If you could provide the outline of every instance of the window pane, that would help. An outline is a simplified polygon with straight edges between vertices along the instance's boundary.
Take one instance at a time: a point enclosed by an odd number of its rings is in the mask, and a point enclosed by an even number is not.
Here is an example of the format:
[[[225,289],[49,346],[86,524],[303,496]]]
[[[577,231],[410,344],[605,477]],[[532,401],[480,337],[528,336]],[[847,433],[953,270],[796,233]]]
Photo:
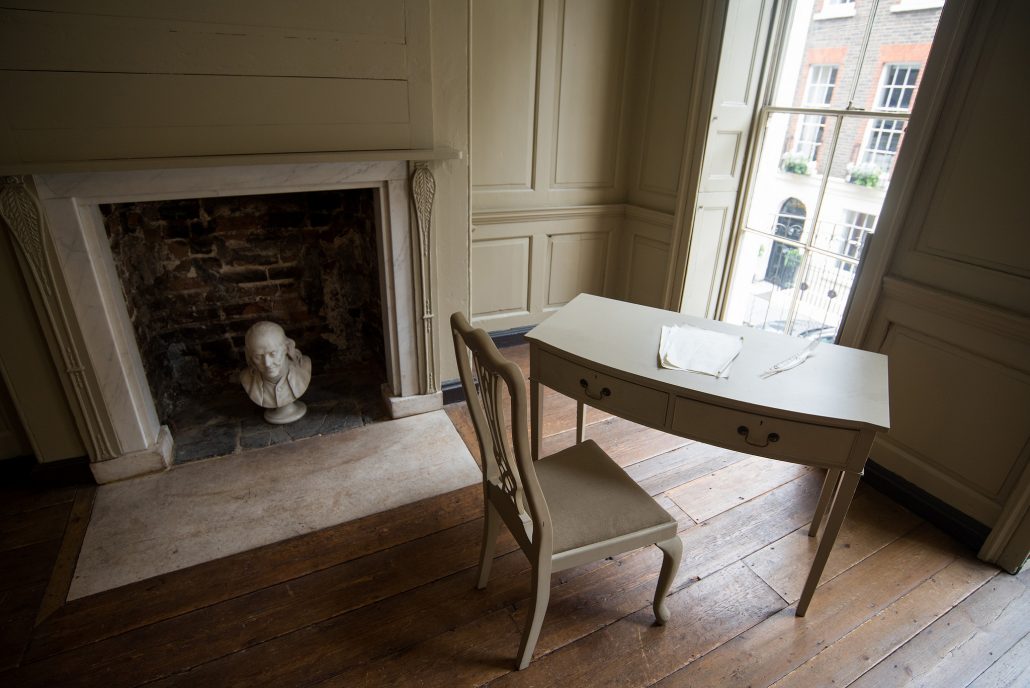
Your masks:
[[[813,247],[848,259],[857,260],[875,227],[890,181],[901,136],[898,130],[898,141],[890,146],[875,147],[887,141],[885,133],[877,133],[881,128],[888,133],[894,122],[906,127],[908,123],[901,120],[883,120],[854,117],[844,117],[833,160],[828,169],[828,178],[819,211],[818,222],[814,223]],[[845,262],[849,270],[854,264]]]
[[[842,207],[825,209],[821,215],[825,218],[833,218],[833,220],[823,219],[818,224],[813,246],[835,254],[844,258],[858,260],[861,256],[868,238],[875,229],[876,215]]]
[[[825,142],[832,134],[839,118],[832,116],[774,113],[769,116],[761,155],[758,161],[758,183],[754,187],[745,226],[756,231],[777,236],[787,236],[791,239],[802,242],[807,241],[821,183],[821,170],[827,159],[828,151]],[[794,217],[785,222],[784,203],[794,198],[793,210],[786,214]]]
[[[788,333],[793,335],[811,339],[820,339],[833,342],[840,324],[846,302],[855,277],[855,271],[851,269],[851,264],[821,254],[811,253],[802,274],[798,278],[798,297],[795,313]]]
[[[741,238],[725,320],[763,329],[778,329],[783,332],[789,317],[805,254],[804,250],[775,239],[752,232],[745,232]]]
[[[728,294],[722,315],[725,320],[800,336],[831,340],[836,334],[862,255],[874,231],[905,134],[940,13],[939,6],[893,11],[900,6],[893,0],[849,2],[826,0],[797,0],[791,24],[778,49],[779,70],[769,104],[795,111],[771,113],[764,109],[749,196],[732,264]],[[825,114],[827,108],[852,111],[845,115]]]
[[[773,105],[845,108],[857,65],[848,63],[848,55],[856,55],[860,52],[869,3],[832,3],[820,1],[802,0],[796,6],[773,97]]]
[[[917,12],[891,12],[896,0],[837,3],[826,0],[798,0],[787,34],[771,104],[783,107],[829,107],[844,109],[849,105],[866,110],[876,109],[910,111],[940,15],[940,8],[930,8]],[[873,25],[864,59],[862,55],[862,45],[870,19]]]

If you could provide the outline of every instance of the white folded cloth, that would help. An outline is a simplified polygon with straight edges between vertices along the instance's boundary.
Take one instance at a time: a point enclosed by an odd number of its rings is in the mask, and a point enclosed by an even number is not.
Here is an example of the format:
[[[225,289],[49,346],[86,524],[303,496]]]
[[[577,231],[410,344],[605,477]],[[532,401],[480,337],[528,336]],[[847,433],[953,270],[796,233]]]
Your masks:
[[[728,377],[728,370],[732,362],[739,354],[743,345],[743,337],[713,331],[686,325],[662,326],[658,358],[660,366],[668,369],[683,370],[705,374],[720,378]]]

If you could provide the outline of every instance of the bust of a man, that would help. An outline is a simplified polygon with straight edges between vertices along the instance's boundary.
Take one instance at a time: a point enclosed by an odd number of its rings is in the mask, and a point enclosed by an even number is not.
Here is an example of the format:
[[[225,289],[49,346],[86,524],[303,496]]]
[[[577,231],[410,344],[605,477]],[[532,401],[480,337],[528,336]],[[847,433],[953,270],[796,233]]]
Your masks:
[[[308,388],[311,376],[311,360],[297,349],[294,341],[286,337],[283,327],[275,323],[264,321],[255,324],[247,332],[245,342],[248,368],[241,373],[241,383],[253,402],[266,409],[264,416],[269,423],[283,424],[299,420],[306,412],[306,406],[298,400]]]

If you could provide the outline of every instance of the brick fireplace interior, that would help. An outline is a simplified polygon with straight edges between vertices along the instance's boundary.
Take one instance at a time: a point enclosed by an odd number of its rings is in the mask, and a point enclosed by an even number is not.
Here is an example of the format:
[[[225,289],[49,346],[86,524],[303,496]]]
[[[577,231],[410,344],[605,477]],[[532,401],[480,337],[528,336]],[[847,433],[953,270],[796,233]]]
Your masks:
[[[159,419],[173,431],[176,463],[234,453],[354,427],[387,417],[379,390],[386,380],[382,308],[378,265],[374,192],[368,188],[261,195],[123,203],[101,206],[105,227]],[[266,423],[239,383],[238,376],[245,365],[244,336],[250,326],[264,319],[280,323],[313,365],[312,384],[302,400],[309,406],[306,417],[281,427]]]

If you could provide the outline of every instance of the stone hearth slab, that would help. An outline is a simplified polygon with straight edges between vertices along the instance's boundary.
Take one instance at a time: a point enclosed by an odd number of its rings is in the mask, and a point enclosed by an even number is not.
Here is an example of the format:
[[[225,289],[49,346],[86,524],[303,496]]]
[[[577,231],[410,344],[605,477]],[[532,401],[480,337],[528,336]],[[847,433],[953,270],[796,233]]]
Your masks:
[[[268,447],[243,454],[184,465],[163,473],[100,486],[68,596],[70,600],[335,525],[481,481],[480,470],[443,410],[375,424],[336,434]]]

